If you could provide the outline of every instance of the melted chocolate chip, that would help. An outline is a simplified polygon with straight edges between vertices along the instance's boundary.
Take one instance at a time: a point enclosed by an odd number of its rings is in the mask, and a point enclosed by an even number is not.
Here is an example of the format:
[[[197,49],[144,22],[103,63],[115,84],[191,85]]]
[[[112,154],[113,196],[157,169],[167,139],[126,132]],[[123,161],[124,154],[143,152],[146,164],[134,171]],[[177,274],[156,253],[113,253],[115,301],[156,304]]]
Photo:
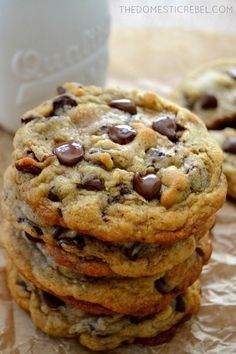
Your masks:
[[[22,223],[24,222],[30,225],[35,231],[38,235],[43,235],[43,232],[41,228],[36,225],[31,221],[25,217],[19,217],[18,219],[17,217],[17,221],[18,223]]]
[[[94,324],[88,323],[89,329],[91,332],[95,332],[96,330],[96,326]]]
[[[27,286],[25,281],[21,279],[19,279],[16,283],[17,285],[24,288],[25,290]]]
[[[29,220],[28,221],[28,222],[30,225],[35,231],[38,235],[43,235],[43,233],[42,229]]]
[[[185,312],[186,310],[186,308],[184,300],[182,296],[180,295],[176,297],[175,302],[175,311],[180,312]]]
[[[229,70],[228,73],[232,78],[236,80],[236,68],[233,68]]]
[[[112,141],[121,145],[124,145],[130,143],[135,137],[137,133],[136,132],[134,129],[127,125],[118,125],[114,126],[109,126],[108,131],[108,135],[109,137]]]
[[[162,118],[152,123],[152,129],[158,132],[163,135],[167,136],[171,141],[176,141],[176,134],[177,126],[175,121],[173,118],[165,117],[167,118]]]
[[[59,202],[60,200],[60,199],[51,189],[48,194],[48,199],[54,202]]]
[[[55,115],[60,114],[65,112],[73,107],[77,106],[77,102],[74,99],[67,95],[62,95],[64,96],[57,97],[53,102],[53,111],[51,114],[51,115]]]
[[[55,308],[55,309],[61,306],[64,306],[65,304],[65,302],[57,297],[51,294],[44,291],[42,291],[42,297],[44,302],[45,302],[47,306],[51,308]]]
[[[28,173],[34,175],[38,175],[41,173],[42,169],[36,165],[35,164],[35,160],[31,158],[24,158],[20,160],[18,160],[15,164],[15,166],[17,170],[24,173]]]
[[[52,234],[53,238],[55,238],[55,239],[61,235],[63,233],[67,231],[68,230],[60,226],[56,225],[55,224]]]
[[[120,187],[120,194],[123,195],[130,194],[130,190],[125,184],[121,184]]]
[[[44,241],[42,239],[34,237],[27,233],[28,232],[23,231],[23,234],[29,241],[37,243],[44,243]]]
[[[138,324],[144,319],[141,317],[137,317],[129,316],[128,318],[131,323],[134,324]]]
[[[57,89],[57,93],[60,95],[64,94],[65,92],[66,94],[66,91],[64,87],[62,86],[58,86]]]
[[[236,137],[228,137],[224,142],[222,146],[223,151],[226,152],[234,154],[236,154]]]
[[[57,157],[60,163],[66,166],[70,166],[70,167],[75,165],[83,158],[84,152],[83,146],[79,143],[71,142],[73,143],[68,142],[70,143],[60,143],[62,144],[56,146],[53,150],[53,152]]]
[[[127,112],[133,115],[137,114],[137,109],[135,104],[132,100],[128,99],[113,99],[109,104],[110,107],[115,108],[116,108],[125,112]]]
[[[60,218],[63,218],[63,214],[61,208],[57,208],[57,213]]]
[[[204,255],[204,252],[201,247],[196,247],[196,253],[201,257],[205,256]]]
[[[21,123],[25,124],[29,123],[29,122],[34,120],[37,119],[42,119],[42,118],[41,116],[33,115],[29,115],[31,116],[23,117],[21,119]]]
[[[169,289],[165,282],[166,281],[162,278],[158,279],[155,282],[155,286],[156,290],[157,290],[162,294],[166,294],[170,292],[172,290],[170,289]]]
[[[27,222],[29,220],[27,218],[23,217],[18,217],[17,220],[18,224],[19,223]]]
[[[96,178],[89,179],[83,182],[82,185],[84,189],[85,187],[85,189],[94,191],[95,189],[96,191],[103,190],[104,188],[104,181],[99,178],[94,177]]]
[[[64,244],[71,246],[76,246],[79,250],[83,250],[85,246],[85,242],[83,236],[79,234],[74,238],[62,238],[57,241],[57,244],[60,246]]]
[[[131,260],[137,260],[138,257],[140,252],[143,248],[143,245],[138,243],[133,246],[133,247],[125,249],[125,253],[126,257],[130,259]]]
[[[213,95],[209,93],[207,93],[200,97],[200,104],[201,108],[205,110],[217,108],[218,104],[217,98]]]
[[[156,175],[152,174],[142,177],[139,173],[136,173],[133,180],[133,186],[135,191],[146,199],[151,200],[158,197],[161,187],[161,182],[160,178]]]

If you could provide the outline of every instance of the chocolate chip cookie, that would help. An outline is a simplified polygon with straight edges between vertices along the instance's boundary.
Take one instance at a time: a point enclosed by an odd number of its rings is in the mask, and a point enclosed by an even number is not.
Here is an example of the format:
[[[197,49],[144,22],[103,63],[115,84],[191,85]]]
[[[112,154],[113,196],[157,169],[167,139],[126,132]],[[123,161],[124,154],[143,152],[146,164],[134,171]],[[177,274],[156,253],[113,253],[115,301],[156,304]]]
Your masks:
[[[232,128],[225,128],[225,129],[217,131],[215,130],[210,132],[213,137],[214,137],[221,147],[224,152],[224,156],[223,171],[227,179],[228,184],[228,188],[227,195],[232,198],[236,200],[236,130]]]
[[[30,207],[25,202],[20,200],[11,176],[11,169],[8,169],[5,176],[4,192],[5,198],[3,208],[5,212],[5,216],[14,227],[25,234],[31,241],[44,243],[48,253],[51,256],[59,263],[67,267],[72,268],[83,274],[94,276],[111,276],[116,274],[121,276],[132,277],[148,276],[167,271],[176,265],[182,262],[191,256],[197,246],[198,240],[207,233],[214,222],[214,217],[209,220],[198,233],[187,238],[168,245],[164,245],[137,243],[110,243],[99,240],[91,236],[57,226],[53,226],[45,222],[41,217],[34,213]]]
[[[185,261],[177,265],[167,272],[150,277],[131,278],[117,277],[106,277],[98,278],[86,277],[59,265],[46,255],[40,243],[38,244],[33,243],[18,232],[11,230],[4,234],[4,244],[9,256],[22,274],[40,288],[49,292],[65,301],[71,300],[79,309],[86,302],[88,306],[86,312],[96,313],[96,306],[98,305],[101,314],[101,307],[111,312],[136,316],[142,316],[154,313],[159,311],[181,293],[197,279],[201,273],[202,267],[209,259],[211,252],[211,243],[208,235],[200,240],[200,243],[193,254]]]
[[[25,200],[37,214],[41,216],[49,223],[90,235],[104,241],[115,242],[138,242],[168,244],[195,234],[222,205],[225,199],[226,185],[221,169],[223,155],[215,141],[211,138],[202,122],[188,111],[150,92],[126,91],[119,89],[91,87],[80,87],[72,82],[65,87],[65,93],[45,102],[25,114],[22,118],[24,125],[16,134],[14,141],[13,165],[14,177],[21,199]]]
[[[13,297],[19,305],[29,312],[35,325],[47,334],[54,336],[73,337],[77,337],[80,343],[91,350],[109,350],[115,348],[124,342],[132,344],[135,340],[145,344],[155,344],[162,342],[163,336],[159,335],[166,332],[165,339],[171,339],[170,335],[174,332],[169,330],[188,316],[197,312],[200,304],[200,290],[198,281],[195,283],[182,294],[175,299],[160,312],[147,317],[135,317],[122,315],[98,316],[94,316],[81,311],[67,304],[60,299],[38,288],[21,274],[17,270],[9,260],[8,267],[8,282],[9,288]]]
[[[188,76],[176,90],[173,94],[173,98],[181,105],[189,109],[201,118],[209,129],[217,129],[232,126],[236,127],[236,59],[226,59],[221,60],[215,61],[201,67]]]

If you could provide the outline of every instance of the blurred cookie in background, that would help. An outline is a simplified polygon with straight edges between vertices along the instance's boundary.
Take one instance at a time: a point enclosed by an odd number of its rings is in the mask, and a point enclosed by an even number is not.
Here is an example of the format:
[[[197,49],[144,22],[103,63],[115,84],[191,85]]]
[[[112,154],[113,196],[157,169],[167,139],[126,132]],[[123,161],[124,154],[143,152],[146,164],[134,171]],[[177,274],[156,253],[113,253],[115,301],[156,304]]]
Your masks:
[[[184,79],[178,88],[176,88],[172,94],[172,99],[193,112],[200,118],[201,118],[209,129],[221,129],[228,126],[232,127],[236,127],[236,59],[221,59],[209,63],[202,66],[191,73]]]
[[[215,138],[220,145],[222,149],[224,152],[224,156],[223,171],[227,179],[228,185],[228,190],[227,195],[235,200],[236,200],[236,130],[232,128],[226,128],[222,130],[215,130],[210,131],[211,135]]]

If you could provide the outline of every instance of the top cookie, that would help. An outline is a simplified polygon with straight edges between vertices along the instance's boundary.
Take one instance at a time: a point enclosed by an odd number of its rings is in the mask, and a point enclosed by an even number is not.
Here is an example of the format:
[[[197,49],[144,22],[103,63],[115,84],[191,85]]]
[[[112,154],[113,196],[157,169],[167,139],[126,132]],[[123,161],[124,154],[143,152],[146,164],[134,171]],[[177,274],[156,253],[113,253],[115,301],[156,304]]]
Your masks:
[[[199,116],[204,122],[208,128],[222,128],[226,126],[236,126],[236,59],[225,59],[221,60],[215,61],[201,67],[187,77],[176,91],[172,98],[181,105],[189,109]]]
[[[13,173],[21,197],[40,215],[48,222],[82,232],[106,241],[125,242],[132,241],[164,244],[188,237],[200,228],[223,204],[226,192],[226,185],[222,170],[222,151],[214,140],[209,135],[203,123],[195,116],[188,111],[150,92],[125,91],[120,89],[103,89],[96,87],[80,87],[74,83],[67,83],[60,90],[63,94],[42,104],[24,115],[22,119],[25,124],[17,132],[14,140]]]

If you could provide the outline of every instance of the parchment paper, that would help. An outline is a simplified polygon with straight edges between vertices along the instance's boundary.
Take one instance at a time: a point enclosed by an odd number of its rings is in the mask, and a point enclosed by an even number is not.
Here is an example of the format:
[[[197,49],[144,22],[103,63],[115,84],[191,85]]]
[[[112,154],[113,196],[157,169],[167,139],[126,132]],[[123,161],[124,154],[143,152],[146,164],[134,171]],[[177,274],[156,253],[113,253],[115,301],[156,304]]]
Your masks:
[[[236,354],[236,215],[235,217],[236,207],[233,203],[227,202],[223,209],[218,213],[217,223],[213,230],[213,243],[214,251],[210,263],[204,270],[201,278],[202,282],[202,305],[199,314],[179,329],[174,339],[170,343],[154,347],[145,347],[134,345],[127,347],[123,346],[111,352],[118,354],[155,354],[159,353],[174,354],[180,354],[184,353],[199,354],[207,353],[212,354],[221,353]],[[190,70],[205,61],[219,57],[236,56],[235,38],[221,35],[214,35],[177,30],[163,30],[147,29],[120,29],[113,34],[111,45],[111,63],[108,83],[152,89],[166,95],[170,90],[171,85],[175,85]],[[90,351],[83,349],[76,340],[50,338],[35,328],[27,314],[11,301],[6,285],[3,253],[0,252],[0,354],[65,354],[90,353]],[[2,172],[10,161],[11,147],[11,136],[0,130],[0,183],[2,183]]]

